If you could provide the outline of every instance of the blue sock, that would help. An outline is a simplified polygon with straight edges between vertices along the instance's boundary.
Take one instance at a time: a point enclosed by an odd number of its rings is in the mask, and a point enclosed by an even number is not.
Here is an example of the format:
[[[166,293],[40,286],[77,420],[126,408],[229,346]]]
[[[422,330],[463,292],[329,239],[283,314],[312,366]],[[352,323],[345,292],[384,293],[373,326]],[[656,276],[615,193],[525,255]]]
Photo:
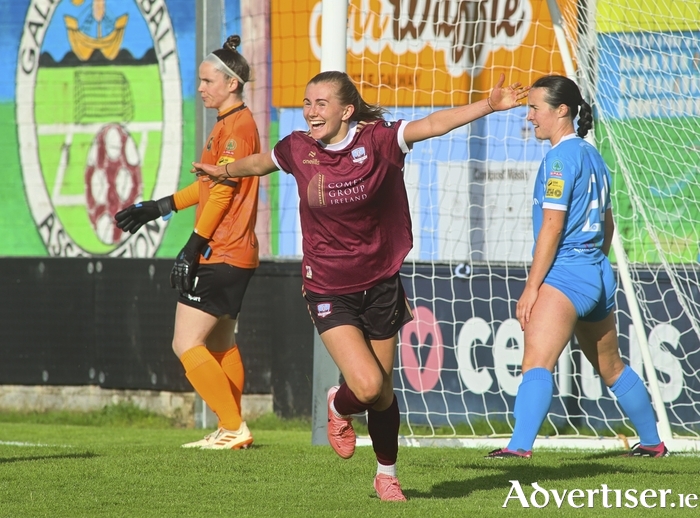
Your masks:
[[[507,448],[514,451],[520,449],[527,451],[531,450],[539,430],[549,410],[553,394],[553,377],[551,372],[544,368],[535,368],[526,372],[523,376],[516,397],[514,411],[515,425],[512,437]]]
[[[644,446],[655,446],[661,442],[657,429],[656,417],[645,385],[635,371],[626,365],[623,371],[616,382],[609,388],[616,397],[620,406],[632,423],[640,438],[640,443]]]

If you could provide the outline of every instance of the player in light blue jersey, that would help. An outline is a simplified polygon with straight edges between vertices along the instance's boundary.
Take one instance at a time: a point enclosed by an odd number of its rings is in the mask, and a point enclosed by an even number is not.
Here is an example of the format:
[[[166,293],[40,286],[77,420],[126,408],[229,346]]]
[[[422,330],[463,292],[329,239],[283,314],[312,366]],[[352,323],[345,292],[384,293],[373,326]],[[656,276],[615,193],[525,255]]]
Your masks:
[[[536,243],[542,227],[545,210],[555,210],[566,214],[563,231],[555,259],[557,265],[586,264],[601,262],[605,255],[602,250],[606,233],[605,225],[606,213],[610,208],[610,174],[598,151],[590,144],[573,133],[561,138],[557,145],[548,152],[541,164],[536,179],[533,203],[533,221],[534,237]]]
[[[545,76],[532,85],[528,98],[529,109],[527,119],[533,124],[536,138],[551,141],[552,147],[540,165],[535,184],[533,200],[533,222],[534,236],[533,261],[523,293],[517,304],[516,315],[524,332],[523,374],[514,405],[515,428],[508,447],[489,452],[488,458],[531,457],[534,441],[550,407],[554,387],[552,373],[560,355],[574,333],[584,354],[616,397],[621,408],[629,418],[639,435],[640,441],[627,455],[632,456],[659,457],[668,456],[668,451],[658,434],[654,411],[642,379],[620,358],[614,312],[615,277],[607,256],[614,229],[610,199],[610,174],[599,152],[583,139],[592,127],[591,107],[583,100],[577,85],[564,76]],[[574,131],[574,119],[578,116],[578,130]]]

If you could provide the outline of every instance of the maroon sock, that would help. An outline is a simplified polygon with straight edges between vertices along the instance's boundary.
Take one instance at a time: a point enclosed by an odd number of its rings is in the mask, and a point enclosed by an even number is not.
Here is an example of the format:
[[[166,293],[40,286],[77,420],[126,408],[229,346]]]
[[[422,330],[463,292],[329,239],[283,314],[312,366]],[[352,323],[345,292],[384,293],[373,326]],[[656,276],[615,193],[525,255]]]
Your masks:
[[[368,430],[378,462],[383,465],[392,465],[396,463],[398,450],[398,436],[400,421],[399,407],[395,395],[392,404],[386,409],[382,411],[377,411],[370,408],[367,413]]]
[[[347,383],[343,383],[340,387],[336,394],[334,402],[335,409],[339,414],[344,416],[361,413],[369,409],[375,402],[367,403],[362,403],[348,387]]]

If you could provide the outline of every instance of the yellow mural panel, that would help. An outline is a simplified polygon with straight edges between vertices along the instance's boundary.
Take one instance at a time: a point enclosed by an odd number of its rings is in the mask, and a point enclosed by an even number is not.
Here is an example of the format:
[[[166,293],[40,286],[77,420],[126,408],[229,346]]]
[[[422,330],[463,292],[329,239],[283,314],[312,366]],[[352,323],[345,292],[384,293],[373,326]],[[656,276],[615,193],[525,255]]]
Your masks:
[[[485,97],[501,73],[505,73],[507,83],[518,82],[529,84],[541,75],[564,72],[553,31],[546,0],[521,0],[482,2],[465,2],[454,0],[407,2],[396,0],[350,0],[348,12],[348,37],[347,72],[356,82],[365,101],[391,106],[443,106],[465,104]],[[273,90],[272,101],[275,107],[301,107],[306,82],[320,71],[321,43],[321,0],[300,0],[293,2],[273,0],[271,17]],[[560,5],[575,10],[575,0],[563,0]]]
[[[700,0],[663,0],[659,1],[639,0],[630,0],[626,2],[606,0],[597,0],[597,30],[604,33],[613,32],[630,32],[645,31],[660,32],[700,30]]]

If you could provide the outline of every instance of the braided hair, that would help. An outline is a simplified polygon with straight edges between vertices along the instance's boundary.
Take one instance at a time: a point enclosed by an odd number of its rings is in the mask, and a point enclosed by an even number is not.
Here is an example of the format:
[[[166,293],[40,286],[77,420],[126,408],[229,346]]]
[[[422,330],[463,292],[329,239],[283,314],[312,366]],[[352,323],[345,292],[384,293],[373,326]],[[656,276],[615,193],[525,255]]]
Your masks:
[[[554,109],[563,104],[569,108],[569,115],[572,121],[578,116],[578,122],[577,135],[582,138],[586,136],[588,132],[593,126],[593,118],[591,106],[583,99],[578,86],[574,81],[566,77],[558,75],[549,75],[541,78],[534,82],[531,88],[541,88],[545,90],[545,102]]]

